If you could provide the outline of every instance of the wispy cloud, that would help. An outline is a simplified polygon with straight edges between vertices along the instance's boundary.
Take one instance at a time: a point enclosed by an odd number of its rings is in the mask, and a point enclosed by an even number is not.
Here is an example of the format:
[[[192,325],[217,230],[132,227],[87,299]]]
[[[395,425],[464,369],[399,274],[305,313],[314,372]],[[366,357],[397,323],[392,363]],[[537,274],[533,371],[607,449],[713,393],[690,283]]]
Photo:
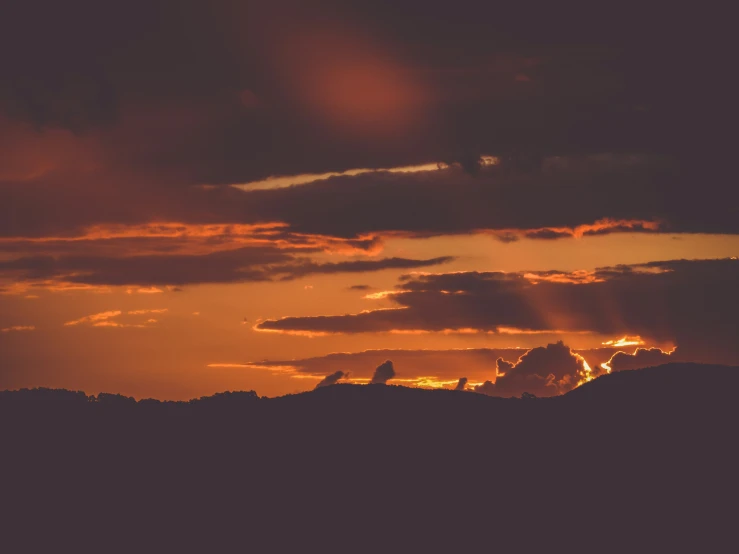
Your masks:
[[[82,324],[87,323],[95,324],[121,315],[122,312],[119,310],[112,310],[108,311],[102,312],[85,316],[76,320],[69,321],[64,324],[66,326],[74,326]]]
[[[15,325],[17,326],[12,326],[5,328],[0,329],[0,332],[5,333],[11,332],[34,331],[36,327],[33,325]]]
[[[71,321],[65,323],[64,326],[75,326],[88,324],[93,327],[104,328],[146,328],[159,320],[152,318],[148,318],[144,321],[139,320],[135,321],[119,321],[120,316],[138,316],[154,314],[163,314],[169,311],[166,307],[157,309],[146,309],[132,310],[125,312],[118,310],[111,310],[90,315]]]

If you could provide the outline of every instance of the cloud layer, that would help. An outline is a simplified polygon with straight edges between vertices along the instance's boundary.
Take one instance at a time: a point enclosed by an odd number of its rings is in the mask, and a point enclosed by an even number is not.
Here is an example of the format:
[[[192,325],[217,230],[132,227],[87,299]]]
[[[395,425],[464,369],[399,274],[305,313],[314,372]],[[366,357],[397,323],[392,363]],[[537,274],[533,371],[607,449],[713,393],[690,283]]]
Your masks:
[[[303,254],[300,248],[281,248],[277,246],[256,246],[206,254],[168,254],[132,255],[116,257],[75,255],[22,257],[7,261],[0,261],[0,277],[20,284],[26,282],[30,285],[59,282],[90,285],[133,285],[144,286],[247,282],[252,281],[285,281],[316,274],[361,273],[390,269],[418,268],[432,266],[449,262],[454,258],[446,256],[422,260],[402,258],[366,259],[357,259],[338,262],[318,262]]]
[[[547,331],[553,333],[591,332],[613,336],[638,335],[658,341],[672,341],[679,346],[684,357],[736,364],[739,358],[734,338],[739,330],[739,293],[736,285],[739,280],[739,261],[733,259],[688,261],[684,260],[602,268],[592,272],[485,273],[425,274],[406,276],[396,288],[396,294],[386,296],[396,308],[373,310],[361,313],[335,316],[291,317],[259,323],[258,329],[278,331],[306,331],[336,333],[360,333],[364,332],[469,330],[480,332],[498,333]]]
[[[497,362],[497,376],[494,382],[488,381],[474,388],[475,392],[495,396],[519,396],[525,392],[539,396],[552,396],[565,393],[590,378],[590,369],[582,356],[574,353],[562,341],[542,347],[534,348],[525,353],[514,364],[500,358]]]

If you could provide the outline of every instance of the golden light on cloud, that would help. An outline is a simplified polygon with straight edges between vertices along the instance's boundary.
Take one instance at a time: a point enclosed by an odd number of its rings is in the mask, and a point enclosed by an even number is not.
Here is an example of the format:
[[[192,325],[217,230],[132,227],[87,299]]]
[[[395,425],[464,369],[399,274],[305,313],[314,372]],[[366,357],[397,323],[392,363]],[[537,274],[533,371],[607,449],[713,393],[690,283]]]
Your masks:
[[[294,366],[286,365],[267,365],[256,363],[209,363],[206,367],[213,368],[224,368],[241,369],[262,370],[274,373],[286,373],[291,374],[296,372],[297,370]],[[296,375],[292,377],[298,377]]]
[[[252,328],[252,330],[262,333],[271,333],[312,338],[319,337],[323,337],[331,335],[339,334],[341,333],[332,333],[320,331],[293,330],[285,329],[271,329],[259,328],[257,323]],[[243,322],[245,325],[247,322]]]
[[[102,328],[148,328],[159,320],[152,318],[147,318],[143,323],[134,321],[134,322],[119,321],[118,318],[124,315],[123,310],[110,310],[103,312],[95,313],[81,318],[64,323],[64,326],[75,326],[87,324],[93,327]],[[159,309],[148,309],[130,310],[124,313],[128,316],[136,316],[154,314],[163,314],[169,311],[165,308]]]
[[[446,168],[446,164],[439,162],[408,166],[385,168],[359,168],[338,172],[329,172],[317,174],[303,174],[287,176],[276,176],[257,181],[230,185],[236,188],[243,190],[266,190],[284,188],[312,183],[318,181],[325,180],[333,177],[348,176],[355,176],[370,173],[379,173],[383,172],[394,173],[410,173],[436,171]]]
[[[637,336],[625,336],[618,339],[610,340],[601,343],[605,346],[615,347],[634,346],[640,346],[645,344],[645,342],[640,336],[636,335]]]
[[[566,273],[555,272],[551,273],[526,273],[522,276],[533,284],[541,282],[568,283],[576,284],[600,282],[605,280],[596,276],[594,271],[580,270]]]
[[[0,243],[24,241],[29,243],[50,242],[72,242],[134,238],[211,238],[225,235],[244,236],[249,236],[263,232],[267,232],[286,227],[285,223],[245,224],[196,224],[171,221],[154,221],[143,224],[119,224],[113,223],[88,226],[80,234],[67,236],[19,237],[6,237],[0,238]]]
[[[285,188],[308,184],[336,177],[348,177],[376,173],[413,173],[442,171],[449,168],[449,164],[439,161],[423,164],[381,168],[356,168],[340,171],[279,176],[272,176],[265,179],[232,185],[232,187],[247,191],[254,190],[267,190]],[[488,155],[482,155],[479,160],[480,166],[487,167],[498,165],[500,161],[499,157]]]
[[[0,295],[6,295],[10,296],[21,295],[25,297],[38,298],[38,295],[26,295],[31,290],[36,291],[42,289],[51,292],[59,293],[80,292],[86,292],[99,294],[104,293],[110,293],[113,289],[108,286],[94,285],[70,282],[63,279],[56,280],[46,279],[26,281],[12,281],[7,284],[0,281]]]
[[[150,286],[152,287],[143,287],[134,289],[132,288],[127,289],[126,292],[128,294],[132,294],[136,293],[141,294],[159,294],[164,292],[164,290],[158,287]]]
[[[85,316],[76,320],[69,321],[64,324],[66,326],[74,326],[79,325],[85,323],[91,323],[93,324],[110,319],[121,315],[121,310],[111,310],[107,311],[98,313]]]
[[[570,331],[551,329],[553,330],[538,330],[522,329],[511,327],[500,326],[496,328],[495,333],[510,335],[537,335],[546,334],[559,335],[566,334],[570,335],[581,334],[592,334],[592,331],[585,330],[579,331]],[[492,334],[493,330],[488,332]]]
[[[123,328],[144,328],[147,326],[142,324],[127,323],[123,323],[115,321],[104,320],[92,324],[93,327]],[[156,320],[149,320],[149,322],[156,322]]]
[[[594,375],[594,374],[590,366],[583,356],[577,353],[571,351],[572,355],[573,355],[580,361],[582,365],[582,369],[579,373],[579,379],[576,385],[578,387],[594,379],[598,375]]]
[[[521,238],[539,238],[550,239],[567,237],[581,239],[588,236],[618,232],[624,233],[633,232],[660,232],[662,222],[655,220],[627,219],[614,219],[604,218],[588,224],[584,224],[572,227],[544,227],[524,229],[511,228],[486,231],[490,234],[506,241],[515,240]]]
[[[405,291],[386,290],[374,293],[369,293],[361,297],[364,299],[376,300],[383,299],[388,298],[388,297],[405,293]]]
[[[449,329],[434,330],[414,329],[395,329],[388,331],[390,334],[407,335],[441,334],[442,335],[471,335],[481,333],[481,330],[473,328],[451,328]]]

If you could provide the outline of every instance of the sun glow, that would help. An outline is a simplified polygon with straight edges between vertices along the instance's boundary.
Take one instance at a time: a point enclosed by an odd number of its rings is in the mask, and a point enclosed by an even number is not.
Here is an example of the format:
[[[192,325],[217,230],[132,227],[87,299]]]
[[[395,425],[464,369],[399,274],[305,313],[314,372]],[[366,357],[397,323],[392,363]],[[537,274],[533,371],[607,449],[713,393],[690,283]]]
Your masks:
[[[578,387],[585,383],[593,380],[598,375],[594,375],[592,370],[590,366],[586,360],[579,354],[574,352],[572,353],[582,364],[582,369],[579,373],[580,378],[576,385]]]
[[[625,336],[618,339],[610,340],[601,343],[605,346],[615,347],[634,346],[640,346],[645,344],[645,342],[640,336],[636,335],[637,336]]]

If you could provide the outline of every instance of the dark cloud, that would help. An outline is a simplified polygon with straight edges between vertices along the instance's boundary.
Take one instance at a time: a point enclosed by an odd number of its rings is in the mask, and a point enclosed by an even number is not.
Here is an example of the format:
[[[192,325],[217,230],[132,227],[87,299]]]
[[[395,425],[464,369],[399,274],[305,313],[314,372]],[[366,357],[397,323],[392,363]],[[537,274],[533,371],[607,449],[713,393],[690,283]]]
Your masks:
[[[291,232],[353,238],[398,231],[424,236],[487,230],[496,232],[502,241],[520,238],[550,239],[617,232],[680,232],[739,233],[732,211],[721,200],[729,193],[718,184],[706,183],[706,194],[694,195],[693,183],[673,162],[663,158],[606,154],[549,161],[541,171],[506,173],[495,167],[486,168],[473,177],[456,168],[416,173],[375,173],[338,177],[283,189],[243,191],[228,187],[182,190],[158,187],[119,190],[118,185],[108,185],[107,189],[94,189],[92,183],[71,188],[66,181],[33,188],[0,184],[1,235],[30,236],[76,231],[85,226],[106,223],[145,223],[153,220],[192,223],[237,223],[248,224],[283,222]],[[28,218],[19,218],[16,214],[28,212]],[[97,177],[109,182],[107,175]]]
[[[282,249],[270,246],[256,246],[199,255],[167,254],[113,257],[99,256],[48,256],[22,257],[0,262],[0,275],[20,281],[61,280],[68,282],[96,285],[180,285],[204,283],[226,283],[251,281],[290,280],[314,274],[353,273],[403,268],[426,267],[449,262],[452,257],[442,257],[425,260],[416,260],[401,258],[388,258],[376,260],[353,260],[341,262],[319,263],[297,253],[312,249]]]
[[[245,191],[226,186],[209,189],[170,187],[150,178],[143,179],[147,186],[134,187],[119,176],[91,174],[78,178],[51,174],[34,187],[0,183],[0,236],[36,236],[78,233],[87,226],[106,224],[140,224],[158,220],[195,224],[258,224],[282,222],[294,241],[307,234],[371,241],[373,237],[394,232],[423,236],[491,231],[504,242],[524,238],[544,240],[622,232],[670,232],[739,233],[728,191],[719,181],[707,181],[700,196],[694,193],[695,179],[666,157],[611,154],[548,159],[541,170],[508,173],[495,166],[484,168],[474,177],[455,167],[415,173],[379,172],[331,178],[309,184],[278,189]],[[24,170],[33,174],[35,166]]]
[[[387,360],[377,367],[369,384],[386,384],[387,381],[395,377],[396,374],[394,370],[392,361]]]
[[[638,348],[631,354],[624,352],[616,352],[607,363],[612,371],[632,370],[655,366],[675,361],[679,361],[680,355],[676,352],[666,352],[658,348]]]
[[[501,327],[529,331],[571,332],[586,331],[612,336],[637,335],[660,342],[671,341],[677,344],[686,358],[718,363],[737,363],[739,359],[735,338],[739,330],[739,261],[732,259],[716,260],[683,260],[604,268],[587,275],[556,272],[528,273],[484,273],[476,272],[406,276],[397,287],[398,294],[387,297],[396,307],[340,316],[291,317],[261,322],[258,328],[288,331],[313,331],[351,333],[402,330],[440,331],[469,328],[496,333]]]
[[[348,287],[349,290],[364,291],[371,290],[373,287],[369,285],[361,284],[357,284],[359,285],[353,285]]]
[[[328,375],[316,385],[316,389],[323,387],[330,386],[335,384],[346,375],[343,371],[337,371],[329,375]]]
[[[701,122],[730,104],[719,83],[726,73],[729,50],[715,44],[721,32],[700,33],[692,13],[671,10],[672,26],[664,28],[662,10],[634,3],[597,11],[578,8],[577,17],[544,4],[505,8],[480,1],[468,1],[454,10],[410,0],[369,9],[365,3],[321,1],[307,9],[301,2],[245,3],[160,0],[114,2],[104,8],[89,0],[72,0],[63,8],[50,0],[30,4],[16,3],[6,11],[0,29],[0,61],[4,69],[2,109],[41,125],[86,129],[126,120],[128,111],[159,102],[187,106],[207,122],[182,135],[167,127],[159,144],[127,145],[137,164],[173,165],[208,179],[246,180],[281,173],[317,172],[353,167],[384,167],[414,162],[454,159],[474,169],[476,153],[510,153],[561,150],[668,149],[699,142]],[[366,121],[367,112],[380,120],[403,117],[402,107],[420,110],[419,117],[403,126],[377,127]],[[690,28],[696,38],[688,44],[678,29]],[[688,116],[690,106],[702,109],[703,118]],[[660,41],[653,41],[654,28],[661,28]],[[701,60],[686,69],[685,60]],[[356,102],[336,97],[338,91]]]
[[[542,347],[533,348],[521,356],[517,362],[511,363],[499,358],[497,365],[498,374],[495,382],[487,381],[473,390],[477,392],[493,396],[518,396],[526,392],[539,396],[552,396],[564,393],[574,388],[588,373],[583,358],[572,352],[562,341]]]
[[[687,43],[679,29],[688,28],[698,37],[693,14],[672,11],[670,30],[660,24],[660,41],[653,41],[654,23],[662,21],[663,11],[638,5],[639,18],[621,4],[604,16],[580,9],[577,16],[545,6],[505,9],[478,0],[451,11],[408,0],[373,9],[359,2],[319,2],[308,9],[299,2],[248,3],[159,0],[108,3],[104,9],[91,0],[41,1],[10,6],[0,23],[0,116],[15,125],[0,125],[0,150],[23,142],[23,158],[37,152],[50,133],[72,130],[65,140],[79,156],[62,156],[64,163],[51,163],[49,153],[23,171],[0,174],[0,234],[11,236],[67,232],[100,222],[136,223],[145,221],[222,222],[283,221],[298,231],[345,237],[394,230],[423,234],[496,230],[521,229],[540,239],[567,236],[561,229],[604,219],[659,221],[670,231],[737,232],[728,183],[734,171],[722,129],[734,98],[720,82],[731,74],[730,49],[715,46],[716,31]],[[456,164],[437,175],[378,174],[336,179],[281,191],[192,190],[191,185],[241,183],[273,176],[367,168],[386,168],[436,162]],[[479,155],[499,156],[501,167],[485,167]],[[34,188],[16,186],[23,178],[34,181]],[[51,140],[54,152],[65,150]]]
[[[468,380],[466,377],[461,377],[463,378],[460,378],[454,390],[461,391],[465,390]]]

